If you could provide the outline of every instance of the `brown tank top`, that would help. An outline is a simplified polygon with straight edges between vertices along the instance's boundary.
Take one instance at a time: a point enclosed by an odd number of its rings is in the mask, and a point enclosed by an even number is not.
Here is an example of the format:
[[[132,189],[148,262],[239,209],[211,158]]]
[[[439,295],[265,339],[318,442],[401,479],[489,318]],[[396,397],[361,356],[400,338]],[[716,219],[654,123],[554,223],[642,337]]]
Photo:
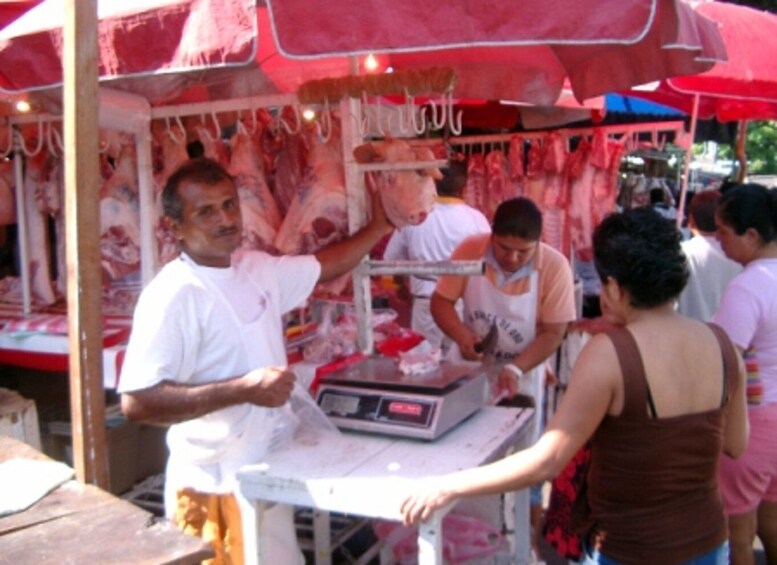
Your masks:
[[[716,476],[723,445],[725,408],[737,382],[737,354],[731,342],[720,327],[708,324],[717,337],[723,356],[723,396],[720,407],[709,411],[666,418],[652,418],[648,412],[649,390],[639,349],[631,333],[624,328],[608,334],[618,355],[624,382],[624,407],[620,416],[606,416],[592,439],[592,453],[587,485],[593,532],[592,542],[603,555],[629,565],[647,565],[680,563],[711,550],[727,539],[727,528]]]

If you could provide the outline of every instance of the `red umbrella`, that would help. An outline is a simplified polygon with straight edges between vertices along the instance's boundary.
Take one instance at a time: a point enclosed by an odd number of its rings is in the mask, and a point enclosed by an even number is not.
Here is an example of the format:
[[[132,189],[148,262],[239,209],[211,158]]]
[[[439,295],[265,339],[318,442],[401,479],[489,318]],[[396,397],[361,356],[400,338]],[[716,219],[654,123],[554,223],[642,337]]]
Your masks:
[[[294,92],[300,84],[311,79],[352,73],[361,54],[376,53],[384,65],[399,71],[441,66],[453,67],[458,77],[454,93],[457,98],[508,99],[548,105],[556,101],[567,76],[578,100],[668,76],[703,71],[726,55],[713,23],[693,13],[682,0],[560,0],[551,7],[539,0],[518,3],[490,0],[474,3],[462,0],[329,1],[324,5],[306,0],[273,1],[257,6],[250,0],[99,0],[100,80],[144,95],[154,103],[166,103],[192,85],[224,87],[223,98],[242,88],[248,93]],[[61,83],[61,0],[46,0],[0,32],[0,90],[21,91],[55,87]]]
[[[692,116],[690,140],[694,137],[697,118],[716,118],[720,121],[763,119],[777,119],[777,15],[743,6],[719,2],[707,2],[697,5],[695,12],[717,23],[728,54],[727,60],[719,62],[706,72],[690,76],[679,76],[666,79],[653,91],[632,91],[631,94],[680,109]],[[681,210],[684,206],[688,187],[688,173],[691,159],[689,142],[685,163],[685,171],[679,206]],[[744,173],[744,139],[746,128],[743,122],[739,132],[742,151],[742,173]]]
[[[700,68],[725,57],[718,35],[709,21],[694,14],[688,5],[679,0],[599,0],[595,1],[560,0],[550,5],[541,1],[505,2],[501,0],[483,0],[475,4],[464,0],[397,0],[393,2],[332,0],[305,25],[310,8],[310,0],[267,0],[278,48],[284,56],[300,60],[381,53],[394,70],[417,69],[435,65],[451,66],[458,76],[454,95],[466,98],[509,99],[550,106],[557,100],[567,76],[577,99],[582,100],[620,89],[619,84],[640,84],[661,77],[700,72]]]
[[[727,60],[716,63],[710,70],[696,75],[671,77],[662,82],[654,91],[636,92],[632,94],[677,108],[689,114],[693,113],[694,100],[698,97],[698,107],[697,116],[706,119],[715,117],[720,121],[730,121],[746,119],[777,119],[777,19],[777,15],[744,6],[719,2],[706,2],[697,6],[696,12],[717,23],[728,54]]]

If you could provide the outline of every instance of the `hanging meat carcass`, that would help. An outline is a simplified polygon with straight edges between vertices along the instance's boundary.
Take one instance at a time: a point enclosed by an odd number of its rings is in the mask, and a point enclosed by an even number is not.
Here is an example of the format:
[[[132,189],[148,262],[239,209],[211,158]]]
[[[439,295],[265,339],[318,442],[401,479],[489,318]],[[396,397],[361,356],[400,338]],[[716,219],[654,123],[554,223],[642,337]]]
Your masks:
[[[221,138],[210,128],[202,124],[195,124],[194,130],[203,148],[203,155],[208,158],[220,163],[222,166],[227,167],[229,162],[229,152],[228,148]]]
[[[47,305],[53,304],[56,300],[50,273],[50,253],[47,216],[41,210],[41,194],[49,190],[50,177],[52,164],[48,158],[49,154],[43,150],[27,158],[24,180],[24,210],[26,222],[28,241],[28,264],[31,290],[33,301],[38,304]]]
[[[10,225],[16,223],[15,188],[13,173],[13,160],[2,160],[0,163],[0,226]]]
[[[103,185],[100,192],[101,262],[105,282],[121,278],[138,271],[140,267],[140,246],[139,201],[137,178],[137,161],[134,141],[128,138],[122,146],[113,172]]]
[[[237,131],[230,140],[232,154],[229,169],[230,174],[234,177],[240,200],[243,223],[243,236],[242,247],[275,253],[274,242],[282,219],[276,203],[267,185],[262,168],[260,154],[250,135],[244,131]]]
[[[187,143],[186,132],[176,124],[172,124],[167,127],[156,121],[153,125],[153,135],[157,148],[161,149],[161,168],[154,178],[155,198],[154,198],[156,218],[154,232],[157,243],[157,248],[160,265],[163,265],[178,256],[180,250],[177,241],[167,228],[163,219],[163,208],[161,202],[161,193],[169,176],[184,162],[189,158],[186,147]]]
[[[499,149],[494,149],[487,154],[484,161],[486,176],[485,189],[486,187],[485,198],[483,204],[483,213],[491,222],[497,207],[501,202],[518,195],[514,192],[512,183],[510,181],[507,168],[508,164],[507,159],[503,151]]]
[[[296,196],[304,182],[310,153],[311,140],[309,135],[305,135],[303,131],[292,133],[287,132],[284,128],[280,127],[275,132],[275,138],[280,145],[275,162],[274,189],[274,195],[279,208],[284,217],[288,214]],[[273,129],[267,128],[265,137],[273,136]]]
[[[438,168],[424,168],[426,169],[383,171],[375,174],[377,189],[387,216],[393,225],[398,228],[408,225],[416,225],[423,222],[434,205],[436,197],[435,179],[441,179],[442,175]],[[406,163],[416,161],[422,162],[435,160],[433,151],[428,147],[412,147],[407,141],[396,139],[387,139],[382,143],[368,143],[361,145],[354,150],[354,156],[358,163]]]
[[[339,135],[333,135],[325,142],[318,141],[309,137],[311,148],[308,167],[299,187],[292,199],[290,206],[275,240],[275,245],[282,254],[305,254],[312,253],[329,244],[341,240],[348,232],[347,204],[345,184],[344,167]]]
[[[486,192],[486,172],[484,156],[480,153],[474,153],[468,158],[467,177],[467,182],[463,191],[462,197],[468,205],[482,211]]]

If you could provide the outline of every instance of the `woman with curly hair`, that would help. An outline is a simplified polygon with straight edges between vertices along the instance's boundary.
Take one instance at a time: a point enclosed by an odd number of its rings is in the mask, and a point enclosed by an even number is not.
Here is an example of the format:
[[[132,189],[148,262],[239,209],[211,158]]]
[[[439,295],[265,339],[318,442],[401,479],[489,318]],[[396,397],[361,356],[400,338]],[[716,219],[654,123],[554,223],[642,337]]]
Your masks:
[[[591,337],[576,362],[565,397],[540,439],[531,447],[489,465],[423,481],[400,505],[405,522],[413,525],[429,519],[434,511],[463,497],[517,490],[555,476],[589,439],[592,457],[586,481],[588,512],[583,563],[618,564],[728,563],[727,526],[715,472],[722,452],[737,457],[746,447],[748,430],[744,386],[744,365],[721,328],[678,315],[673,304],[689,278],[676,227],[649,208],[639,208],[607,216],[594,233],[594,262],[602,282],[601,303],[604,316],[618,329]]]

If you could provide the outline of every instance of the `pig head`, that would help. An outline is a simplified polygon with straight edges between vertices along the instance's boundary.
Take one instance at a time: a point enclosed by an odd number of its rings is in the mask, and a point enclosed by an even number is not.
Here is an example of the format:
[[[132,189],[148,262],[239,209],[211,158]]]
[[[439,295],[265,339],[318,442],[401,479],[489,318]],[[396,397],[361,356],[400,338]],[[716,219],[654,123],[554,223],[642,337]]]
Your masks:
[[[434,205],[436,194],[434,179],[442,178],[440,171],[435,168],[412,170],[384,171],[375,174],[375,181],[386,215],[393,225],[398,228],[408,225],[416,225],[423,222]],[[413,148],[404,140],[388,139],[381,144],[375,143],[364,144],[354,149],[354,158],[361,163],[392,163],[435,160],[432,150],[426,147]]]

